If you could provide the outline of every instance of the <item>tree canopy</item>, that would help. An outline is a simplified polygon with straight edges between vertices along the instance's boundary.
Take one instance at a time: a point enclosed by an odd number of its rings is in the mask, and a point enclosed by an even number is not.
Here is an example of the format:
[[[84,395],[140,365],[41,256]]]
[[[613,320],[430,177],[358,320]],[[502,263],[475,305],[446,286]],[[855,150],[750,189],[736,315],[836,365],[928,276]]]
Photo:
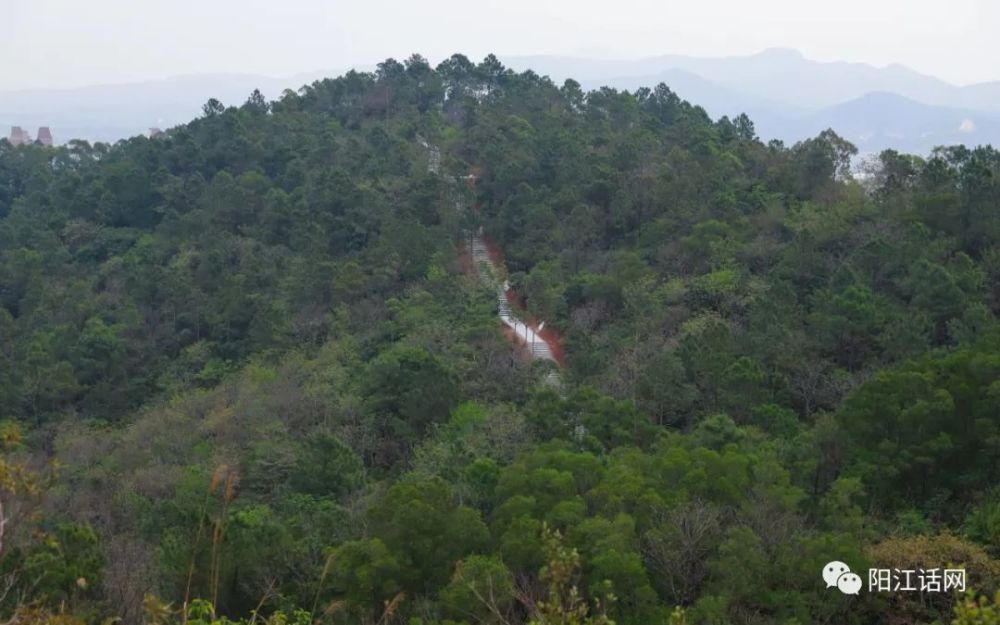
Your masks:
[[[884,151],[855,177],[857,149],[830,129],[793,147],[761,140],[746,114],[714,120],[663,85],[624,92],[511,71],[491,55],[478,63],[456,54],[435,67],[416,55],[314,83],[269,102],[256,91],[235,107],[210,99],[197,119],[156,136],[103,144],[0,146],[0,584],[0,620],[29,623],[291,623],[431,625],[948,622],[987,622],[990,602],[943,595],[847,597],[823,584],[822,566],[839,559],[858,571],[876,567],[965,566],[976,591],[993,596],[1000,573],[1000,152],[990,147],[942,147],[923,157]],[[495,295],[471,274],[467,234],[481,231],[503,260],[514,303],[558,338],[566,360],[557,383],[504,335],[495,313]]]

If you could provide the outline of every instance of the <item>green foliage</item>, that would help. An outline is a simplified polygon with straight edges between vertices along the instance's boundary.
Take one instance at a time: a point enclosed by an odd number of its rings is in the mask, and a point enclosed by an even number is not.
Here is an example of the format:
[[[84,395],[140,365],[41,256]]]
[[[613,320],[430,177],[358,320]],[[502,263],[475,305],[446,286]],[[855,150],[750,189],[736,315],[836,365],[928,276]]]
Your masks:
[[[931,355],[894,370],[879,373],[846,401],[840,415],[840,421],[849,440],[850,469],[865,480],[870,495],[883,506],[892,507],[921,503],[927,510],[939,515],[951,515],[986,485],[990,484],[995,467],[993,460],[1000,439],[997,404],[1000,361],[993,351],[967,350]]]
[[[494,557],[474,555],[457,564],[452,578],[448,585],[440,591],[440,597],[447,609],[454,613],[455,617],[482,623],[503,623],[510,617],[515,601],[515,584],[512,574],[502,561]]]
[[[714,120],[663,85],[626,92],[593,90],[507,69],[492,55],[477,64],[458,54],[435,67],[415,55],[312,84],[269,103],[255,91],[240,107],[209,100],[201,116],[152,140],[138,137],[112,145],[0,146],[0,418],[21,424],[5,430],[0,479],[0,550],[1,619],[74,624],[118,617],[129,623],[527,623],[868,623],[941,618],[952,600],[846,602],[821,586],[815,571],[834,557],[861,567],[880,557],[904,568],[959,556],[975,566],[977,588],[991,594],[998,546],[1000,278],[1000,151],[946,146],[923,158],[885,151],[862,182],[850,176],[856,148],[830,130],[793,146],[762,142],[746,115]],[[480,229],[504,258],[513,300],[557,338],[566,361],[557,386],[498,330],[494,293],[468,278],[467,235]],[[51,488],[36,470],[54,455],[65,464]],[[956,619],[981,619],[989,605],[957,606]]]
[[[451,487],[441,479],[419,480],[403,480],[392,486],[383,498],[369,512],[372,530],[397,557],[402,568],[400,577],[405,590],[430,592],[440,588],[446,584],[456,561],[465,556],[485,549],[488,533],[477,512],[456,502]]]
[[[85,525],[62,524],[26,553],[23,564],[26,574],[32,578],[33,591],[49,605],[56,606],[63,602],[76,600],[77,595],[85,594],[90,587],[99,587],[103,559],[98,546],[98,537],[93,528]]]
[[[298,455],[295,467],[290,477],[290,486],[297,491],[318,496],[341,496],[359,487],[363,480],[363,465],[353,450],[334,436],[326,434],[317,434],[307,440]]]
[[[372,614],[401,591],[402,587],[403,568],[382,541],[376,538],[368,540],[347,542],[337,548],[332,554],[333,570],[331,574],[330,585],[345,602],[350,612],[359,615]]]
[[[409,439],[424,433],[433,422],[444,422],[456,403],[457,395],[457,385],[452,373],[448,371],[442,363],[425,349],[396,345],[373,360],[364,378],[369,405],[372,411],[390,416],[394,434]]]
[[[547,585],[545,598],[538,601],[535,605],[529,625],[615,625],[613,621],[602,611],[607,604],[615,602],[615,596],[608,590],[604,593],[603,602],[595,605],[593,611],[581,595],[577,585],[580,568],[580,557],[576,550],[567,549],[562,543],[561,537],[557,531],[545,530],[544,541],[547,563],[540,575],[541,581]]]
[[[997,606],[1000,605],[1000,593],[991,601],[988,596],[983,595],[978,597],[971,592],[964,600],[957,603],[954,610],[954,618],[950,621],[952,625],[995,625],[1000,622],[1000,611]]]
[[[974,508],[967,517],[964,524],[964,532],[970,537],[989,547],[995,553],[1000,553],[1000,503],[995,497]]]
[[[622,445],[641,445],[649,442],[655,431],[650,419],[628,402],[616,401],[589,388],[581,388],[565,398],[551,391],[543,391],[536,396],[529,415],[529,422],[535,429],[540,439],[559,438],[576,440],[582,448],[596,451]]]

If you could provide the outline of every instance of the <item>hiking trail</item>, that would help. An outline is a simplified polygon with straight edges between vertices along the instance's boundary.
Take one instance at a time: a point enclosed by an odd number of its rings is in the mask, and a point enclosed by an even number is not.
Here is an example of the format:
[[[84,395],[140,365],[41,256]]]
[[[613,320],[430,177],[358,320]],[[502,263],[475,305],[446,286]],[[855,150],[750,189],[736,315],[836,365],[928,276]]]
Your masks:
[[[477,232],[470,233],[466,238],[466,244],[474,270],[480,281],[496,294],[496,313],[501,324],[508,332],[512,342],[523,349],[534,360],[550,363],[552,367],[543,375],[543,382],[552,386],[561,386],[561,377],[559,371],[563,365],[562,354],[557,338],[552,332],[543,332],[544,321],[536,325],[527,321],[515,310],[509,295],[510,286],[506,279],[506,270],[497,254],[492,254],[480,226]],[[430,144],[418,134],[417,141],[428,153],[428,172],[441,176],[441,156],[439,148]],[[470,175],[462,178],[451,178],[450,182],[454,185],[469,183],[474,184],[475,176]],[[460,210],[468,210],[469,206],[460,206]]]

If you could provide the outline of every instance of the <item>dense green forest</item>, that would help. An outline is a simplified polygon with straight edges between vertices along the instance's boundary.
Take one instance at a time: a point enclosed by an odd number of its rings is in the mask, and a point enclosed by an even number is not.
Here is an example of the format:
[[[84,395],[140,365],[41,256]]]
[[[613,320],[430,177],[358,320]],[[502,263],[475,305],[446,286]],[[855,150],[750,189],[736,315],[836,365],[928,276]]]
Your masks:
[[[209,100],[202,116],[161,136],[94,145],[0,147],[0,621],[15,623],[206,623],[474,625],[821,624],[983,622],[987,611],[950,593],[841,593],[822,582],[823,564],[841,559],[853,569],[964,566],[970,589],[992,595],[1000,575],[1000,151],[947,146],[924,158],[885,151],[852,174],[857,149],[830,131],[793,146],[761,142],[745,114],[716,121],[663,86],[631,92],[591,91],[457,55],[433,68],[419,56],[315,83],[268,103],[258,92],[236,107]],[[462,269],[467,233],[480,227],[504,253],[510,280],[531,315],[563,335],[566,365],[556,389],[500,330],[493,293]],[[426,142],[441,150],[441,172],[429,172]]]

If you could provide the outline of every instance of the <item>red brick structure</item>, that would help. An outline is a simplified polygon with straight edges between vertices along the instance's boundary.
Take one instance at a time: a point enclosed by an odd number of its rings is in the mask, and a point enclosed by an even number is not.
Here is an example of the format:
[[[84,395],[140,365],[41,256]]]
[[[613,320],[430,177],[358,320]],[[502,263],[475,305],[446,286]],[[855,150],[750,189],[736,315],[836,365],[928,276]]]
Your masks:
[[[13,126],[11,131],[10,142],[13,146],[18,146],[27,144],[31,142],[30,135],[19,126]]]
[[[53,140],[51,132],[49,127],[44,126],[39,128],[36,140],[36,142],[44,146],[51,147],[53,144]]]

